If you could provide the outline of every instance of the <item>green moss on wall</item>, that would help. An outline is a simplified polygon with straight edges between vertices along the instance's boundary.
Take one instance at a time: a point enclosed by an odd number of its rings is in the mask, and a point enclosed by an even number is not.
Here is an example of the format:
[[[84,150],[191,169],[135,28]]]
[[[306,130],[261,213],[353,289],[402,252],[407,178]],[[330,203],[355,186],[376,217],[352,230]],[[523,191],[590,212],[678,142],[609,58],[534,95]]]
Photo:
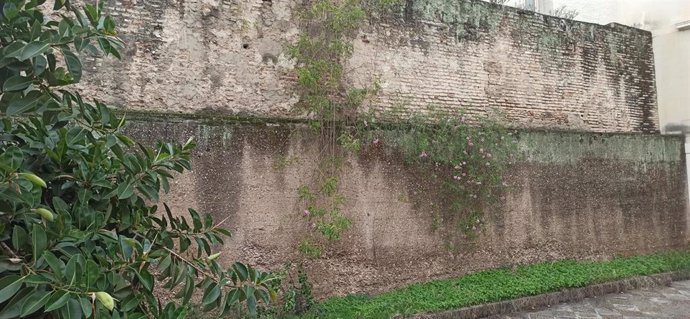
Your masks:
[[[673,163],[681,161],[682,139],[677,137],[653,135],[613,134],[578,133],[542,132],[520,132],[517,141],[519,149],[525,154],[525,161],[532,162],[554,164],[573,164],[584,159],[600,159],[628,161],[642,163]]]
[[[424,20],[439,21],[449,26],[451,32],[455,35],[458,40],[466,39],[473,40],[478,40],[482,34],[495,34],[504,16],[503,8],[505,7],[477,1],[455,1],[433,0],[419,0],[413,1],[412,10],[416,19]]]

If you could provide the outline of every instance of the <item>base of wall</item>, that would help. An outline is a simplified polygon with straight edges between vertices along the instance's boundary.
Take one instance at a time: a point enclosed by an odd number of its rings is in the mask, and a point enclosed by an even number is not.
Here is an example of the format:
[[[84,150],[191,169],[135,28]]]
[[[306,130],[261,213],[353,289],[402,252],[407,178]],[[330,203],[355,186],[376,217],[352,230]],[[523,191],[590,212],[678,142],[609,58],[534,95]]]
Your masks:
[[[544,309],[552,305],[567,302],[575,302],[590,298],[602,296],[608,294],[619,293],[632,290],[665,286],[670,286],[673,281],[687,280],[690,279],[690,272],[672,272],[646,276],[635,277],[597,284],[579,288],[568,289],[556,292],[510,300],[479,305],[445,312],[417,315],[413,318],[426,319],[476,318],[483,318],[487,319],[498,318],[515,313],[529,311]]]

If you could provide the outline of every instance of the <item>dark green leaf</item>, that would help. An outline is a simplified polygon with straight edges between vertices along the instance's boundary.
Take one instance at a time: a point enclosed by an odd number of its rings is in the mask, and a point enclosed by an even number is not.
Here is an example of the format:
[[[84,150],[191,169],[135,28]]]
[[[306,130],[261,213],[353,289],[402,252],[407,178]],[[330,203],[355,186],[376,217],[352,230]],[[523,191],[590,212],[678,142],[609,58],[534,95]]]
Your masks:
[[[31,27],[30,38],[29,40],[33,41],[34,40],[40,37],[42,32],[42,25],[40,21],[39,20],[35,20]]]
[[[38,224],[33,224],[32,234],[32,248],[34,260],[37,260],[43,253],[48,244],[47,237],[44,229],[42,225]]]
[[[78,260],[80,256],[79,254],[74,254],[67,263],[65,267],[64,274],[64,276],[67,281],[68,285],[73,285],[75,282],[77,278],[78,272]]]
[[[209,214],[204,214],[204,228],[209,229],[213,227],[213,217]]]
[[[51,282],[46,278],[46,277],[41,274],[31,274],[26,276],[24,277],[26,277],[24,281],[27,285],[28,286],[38,285],[43,284],[47,284]]]
[[[165,272],[171,264],[172,259],[170,254],[167,255],[162,259],[158,265],[157,270],[160,274],[161,273]]]
[[[16,275],[9,275],[0,279],[0,287],[5,287],[0,290],[0,303],[2,303],[10,298],[20,289],[25,277],[20,277]]]
[[[129,245],[125,240],[129,239],[124,236],[120,235],[119,241],[120,243],[121,252],[123,256],[126,260],[130,259],[133,252],[133,249],[131,245]]]
[[[86,263],[85,272],[83,275],[86,280],[86,286],[89,287],[95,287],[95,284],[101,275],[101,268],[92,260],[87,260]]]
[[[204,295],[202,301],[203,305],[208,305],[216,301],[220,295],[221,292],[219,286],[215,283],[213,283],[205,290]]]
[[[165,203],[163,203],[166,213],[166,215],[171,224],[173,224],[174,218],[173,218],[171,210],[169,206]]]
[[[120,185],[117,190],[118,198],[119,199],[126,199],[131,197],[134,193],[134,188],[133,183],[129,182],[125,182],[121,184]]]
[[[69,207],[65,201],[58,197],[53,197],[52,201],[55,212],[59,214],[63,213],[67,213],[69,211]]]
[[[3,5],[3,14],[5,18],[10,22],[13,18],[17,16],[18,10],[16,6],[13,2],[8,2]]]
[[[83,312],[84,317],[87,318],[91,317],[92,311],[92,305],[88,298],[81,297],[83,298],[79,298],[79,302],[77,303],[81,306],[80,312]],[[75,300],[71,298],[70,302],[70,304],[72,300]]]
[[[248,271],[247,266],[239,262],[235,262],[232,267],[236,274],[237,274],[240,281],[244,281],[247,280],[248,276]]]
[[[3,58],[15,58],[19,57],[26,44],[26,42],[19,40],[13,42],[6,47],[2,49],[2,54]]]
[[[103,26],[105,31],[109,33],[114,33],[115,31],[115,23],[113,19],[109,16],[105,18]]]
[[[249,313],[250,316],[256,316],[256,310],[257,312],[256,305],[256,299],[254,293],[254,288],[250,286],[246,286],[245,289],[246,300],[247,306]]]
[[[197,237],[195,239],[197,243],[199,249],[198,254],[198,256],[201,256],[201,253],[202,251],[206,253],[206,255],[211,255],[211,251],[210,246],[205,238]]]
[[[74,42],[75,49],[77,52],[81,52],[89,43],[89,40],[84,38],[79,37],[75,37]]]
[[[132,295],[123,301],[120,307],[120,310],[126,313],[131,311],[132,310],[138,305],[140,301],[139,299],[136,295]]]
[[[137,276],[140,280],[145,289],[149,291],[153,291],[154,283],[154,279],[152,275],[146,269],[142,269],[141,271],[136,272]]]
[[[23,303],[25,298],[35,290],[34,288],[25,287],[16,292],[13,297],[6,302],[4,307],[0,311],[0,319],[13,319],[19,317],[22,303]]]
[[[44,260],[46,261],[53,272],[54,275],[59,279],[63,277],[63,275],[65,264],[55,256],[52,252],[48,251],[45,251],[43,255]]]
[[[12,244],[15,249],[19,250],[23,248],[28,242],[28,235],[24,228],[18,225],[13,226],[12,240]]]
[[[66,304],[70,298],[70,294],[68,292],[64,291],[54,291],[49,300],[46,302],[46,306],[44,310],[45,312],[49,312],[60,308]]]
[[[262,301],[266,304],[269,304],[270,300],[270,299],[269,295],[267,291],[262,289],[256,289],[254,294],[256,298],[257,299]]]
[[[117,48],[123,46],[118,41],[114,41],[109,39],[105,39],[108,41],[110,49],[109,48],[109,53],[111,54],[118,59],[121,60],[121,56]]]
[[[144,195],[148,199],[152,201],[153,202],[157,202],[159,199],[158,193],[154,188],[144,184],[142,184],[137,187],[138,191]]]
[[[75,82],[79,82],[81,78],[82,74],[82,65],[79,58],[75,54],[69,50],[63,48],[62,52],[64,56],[65,62],[70,73],[72,77]]]
[[[3,86],[3,90],[6,91],[21,91],[27,88],[32,82],[32,78],[15,75],[6,80]]]
[[[84,7],[84,11],[86,15],[92,26],[96,27],[98,23],[99,17],[98,10],[96,6],[90,4],[86,4]]]
[[[66,305],[60,309],[59,313],[60,313],[62,318],[89,318],[91,313],[91,308],[89,304],[88,308],[89,311],[88,316],[82,316],[82,308],[79,301],[75,299],[69,299]],[[86,298],[82,298],[83,300],[87,300]]]
[[[47,57],[49,70],[50,71],[52,72],[56,70],[56,66],[57,62],[56,58],[54,54],[47,54],[46,57]]]
[[[35,76],[38,76],[42,74],[46,70],[48,63],[47,59],[42,55],[38,55],[40,56],[36,56],[33,60],[33,71]]]
[[[199,231],[202,227],[202,223],[199,214],[193,209],[189,208],[188,210],[191,216],[193,221],[194,231]]]
[[[159,176],[160,183],[165,193],[169,193],[170,189],[170,185],[168,179],[168,177],[164,176]]]
[[[225,301],[225,306],[223,307],[223,311],[221,315],[222,316],[223,316],[237,303],[239,299],[241,294],[240,290],[236,288],[233,288],[228,291]]]
[[[8,116],[20,115],[21,114],[32,111],[42,97],[41,93],[37,91],[33,91],[21,98],[11,100],[7,109],[6,112]]]
[[[62,86],[74,83],[74,82],[70,74],[62,67],[58,67],[53,70],[46,72],[46,78],[48,82],[51,86]],[[49,67],[50,65],[50,59],[49,61]]]
[[[23,61],[30,59],[38,55],[46,52],[50,48],[50,44],[46,42],[40,41],[33,41],[26,45],[23,49],[20,56],[16,57],[18,60]]]
[[[187,304],[191,298],[193,294],[194,290],[194,283],[192,279],[190,278],[188,278],[184,289],[184,293],[183,304]]]
[[[55,0],[54,3],[53,10],[57,11],[58,10],[62,8],[65,4],[66,0]]]
[[[191,242],[189,238],[183,237],[184,238],[180,238],[180,250],[181,252],[185,252],[188,248],[190,246]]]
[[[222,228],[216,228],[215,231],[228,237],[231,237],[231,232],[229,230]]]
[[[44,291],[39,291],[37,290],[27,297],[23,303],[21,307],[20,316],[24,317],[37,311],[43,307],[46,303],[50,297],[50,292]]]
[[[58,34],[62,37],[68,37],[70,36],[69,31],[70,33],[70,24],[68,20],[66,19],[61,19],[63,20],[59,21],[58,28]]]
[[[77,18],[77,20],[82,27],[86,27],[90,24],[87,22],[89,22],[82,12],[75,7],[70,8]]]
[[[5,272],[11,272],[18,273],[22,268],[22,264],[18,264],[10,261],[6,259],[0,259],[0,274],[4,273]]]

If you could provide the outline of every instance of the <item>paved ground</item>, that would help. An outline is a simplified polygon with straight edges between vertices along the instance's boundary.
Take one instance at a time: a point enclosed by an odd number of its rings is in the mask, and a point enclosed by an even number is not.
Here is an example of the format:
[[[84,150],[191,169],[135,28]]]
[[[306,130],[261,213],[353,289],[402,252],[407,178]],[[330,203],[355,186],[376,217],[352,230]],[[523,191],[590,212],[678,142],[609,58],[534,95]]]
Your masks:
[[[504,317],[508,319],[569,319],[582,318],[623,319],[640,319],[644,318],[655,319],[665,319],[669,318],[680,319],[690,319],[690,281],[673,282],[672,287],[660,287],[652,289],[646,289],[631,291],[626,293],[612,294],[575,303],[570,303],[553,306],[547,310],[529,313],[525,313]]]

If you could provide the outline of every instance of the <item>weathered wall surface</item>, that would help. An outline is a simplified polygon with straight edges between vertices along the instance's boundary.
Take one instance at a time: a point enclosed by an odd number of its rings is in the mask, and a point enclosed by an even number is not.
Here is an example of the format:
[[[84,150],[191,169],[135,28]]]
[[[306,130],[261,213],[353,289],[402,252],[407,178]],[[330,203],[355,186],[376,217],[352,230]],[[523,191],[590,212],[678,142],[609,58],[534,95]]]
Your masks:
[[[347,62],[349,82],[365,87],[376,81],[383,87],[370,107],[379,112],[411,113],[423,111],[430,106],[452,113],[482,114],[497,108],[516,126],[608,132],[658,132],[651,35],[647,32],[617,25],[604,26],[564,20],[477,1],[409,0],[392,15],[373,19],[361,29],[354,42],[354,56]],[[121,34],[128,45],[122,61],[99,60],[90,62],[91,67],[101,66],[98,73],[89,72],[82,89],[89,94],[125,108],[151,111],[192,113],[209,111],[267,117],[296,117],[289,111],[299,99],[294,90],[294,62],[285,57],[286,48],[299,34],[298,1],[238,0],[162,1],[109,0],[108,7],[121,25]]]
[[[193,134],[199,144],[193,159],[194,171],[178,176],[166,201],[181,213],[191,206],[213,214],[219,220],[229,216],[227,223],[235,235],[222,249],[225,260],[239,259],[261,267],[278,268],[286,261],[304,260],[318,296],[356,292],[378,292],[409,283],[462,274],[470,271],[513,264],[566,258],[601,259],[616,255],[641,254],[686,246],[688,225],[682,138],[649,135],[539,132],[521,132],[518,141],[524,159],[511,168],[506,178],[508,186],[497,209],[487,210],[485,228],[475,241],[461,239],[453,249],[448,248],[442,232],[433,230],[432,205],[439,200],[422,179],[391,152],[367,152],[367,156],[348,156],[339,177],[341,192],[346,198],[344,213],[354,222],[341,241],[333,243],[321,259],[307,260],[296,248],[309,232],[310,225],[302,215],[303,206],[299,203],[297,187],[310,183],[320,150],[317,133],[294,125],[202,124],[191,121],[173,121],[169,118],[160,122],[150,120],[129,123],[128,130],[132,135],[148,142],[160,139],[184,141]]]

